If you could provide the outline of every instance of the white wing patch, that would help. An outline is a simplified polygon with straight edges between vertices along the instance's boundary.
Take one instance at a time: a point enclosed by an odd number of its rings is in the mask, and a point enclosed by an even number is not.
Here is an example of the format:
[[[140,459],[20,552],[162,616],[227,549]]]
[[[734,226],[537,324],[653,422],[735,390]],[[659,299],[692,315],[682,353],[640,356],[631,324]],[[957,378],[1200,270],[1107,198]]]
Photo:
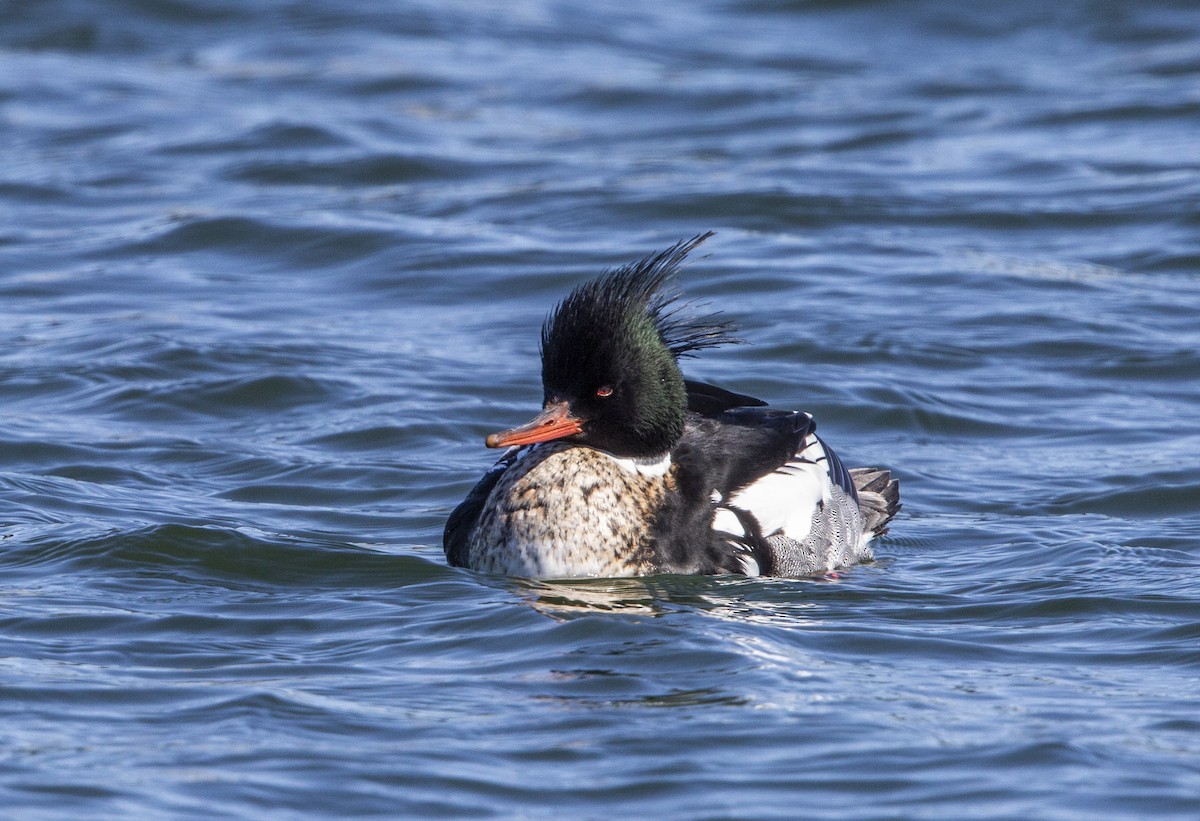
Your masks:
[[[803,442],[800,449],[791,460],[774,471],[760,478],[729,498],[716,512],[713,522],[714,529],[740,536],[748,535],[735,513],[725,506],[739,508],[752,514],[758,522],[763,536],[783,535],[799,542],[808,536],[817,510],[831,499],[831,482],[827,468],[825,451],[817,437],[809,435]]]

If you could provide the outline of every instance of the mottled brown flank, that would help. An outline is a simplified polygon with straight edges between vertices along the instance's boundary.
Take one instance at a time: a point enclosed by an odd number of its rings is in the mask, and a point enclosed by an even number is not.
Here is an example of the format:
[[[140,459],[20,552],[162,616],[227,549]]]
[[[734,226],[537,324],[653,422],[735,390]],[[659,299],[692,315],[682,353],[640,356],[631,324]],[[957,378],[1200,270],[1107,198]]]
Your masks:
[[[626,470],[611,457],[594,449],[558,442],[536,448],[506,470],[489,497],[468,543],[468,565],[479,570],[518,576],[549,578],[576,576],[631,576],[657,572],[651,529],[654,515],[672,481],[670,476],[646,476]]]

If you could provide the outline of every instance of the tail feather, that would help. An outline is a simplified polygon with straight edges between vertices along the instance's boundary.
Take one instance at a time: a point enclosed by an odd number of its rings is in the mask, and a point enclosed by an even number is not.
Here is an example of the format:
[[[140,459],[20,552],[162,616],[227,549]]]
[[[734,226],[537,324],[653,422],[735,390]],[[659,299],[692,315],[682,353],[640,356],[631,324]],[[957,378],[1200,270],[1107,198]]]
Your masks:
[[[894,479],[889,470],[877,468],[857,468],[849,470],[858,493],[860,509],[864,518],[864,531],[874,536],[881,536],[887,533],[887,525],[901,508],[898,480]]]

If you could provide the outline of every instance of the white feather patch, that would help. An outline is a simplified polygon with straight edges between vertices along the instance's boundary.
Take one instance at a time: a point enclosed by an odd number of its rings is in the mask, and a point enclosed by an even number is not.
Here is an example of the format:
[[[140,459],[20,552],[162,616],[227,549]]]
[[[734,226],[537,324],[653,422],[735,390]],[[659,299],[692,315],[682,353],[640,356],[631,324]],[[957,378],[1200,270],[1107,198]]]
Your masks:
[[[807,437],[793,460],[755,481],[728,499],[727,505],[748,511],[758,521],[762,535],[766,537],[781,534],[797,541],[804,539],[810,532],[814,515],[820,506],[830,500],[831,484],[825,460],[824,449],[815,437]],[[714,517],[713,528],[741,536],[746,535],[737,515],[725,508],[719,508]]]
[[[672,464],[669,452],[660,457],[635,458],[627,457],[619,457],[605,451],[600,451],[611,458],[626,471],[649,477],[656,477],[665,475]]]
[[[747,553],[739,557],[743,567],[742,574],[748,577],[756,577],[761,575],[760,567],[756,559],[751,555]]]

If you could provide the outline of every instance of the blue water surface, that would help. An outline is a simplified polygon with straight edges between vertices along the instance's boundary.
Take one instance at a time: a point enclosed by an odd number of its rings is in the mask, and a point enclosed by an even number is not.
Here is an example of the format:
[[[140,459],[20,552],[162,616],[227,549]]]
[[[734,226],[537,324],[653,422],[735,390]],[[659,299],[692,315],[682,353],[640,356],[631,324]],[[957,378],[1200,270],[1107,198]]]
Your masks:
[[[48,0],[0,5],[0,809],[17,819],[390,817],[948,819],[1197,819],[1200,805],[1200,11],[1192,2],[819,2],[571,3],[552,0],[323,3],[311,0]],[[719,232],[686,267],[680,286],[739,325],[746,344],[686,361],[689,375],[810,413],[848,464],[889,466],[901,479],[905,508],[871,564],[816,580],[669,577],[565,583],[502,579],[446,567],[440,543],[444,519],[492,460],[483,435],[528,419],[540,403],[537,330],[548,309],[579,281],[711,228]]]

